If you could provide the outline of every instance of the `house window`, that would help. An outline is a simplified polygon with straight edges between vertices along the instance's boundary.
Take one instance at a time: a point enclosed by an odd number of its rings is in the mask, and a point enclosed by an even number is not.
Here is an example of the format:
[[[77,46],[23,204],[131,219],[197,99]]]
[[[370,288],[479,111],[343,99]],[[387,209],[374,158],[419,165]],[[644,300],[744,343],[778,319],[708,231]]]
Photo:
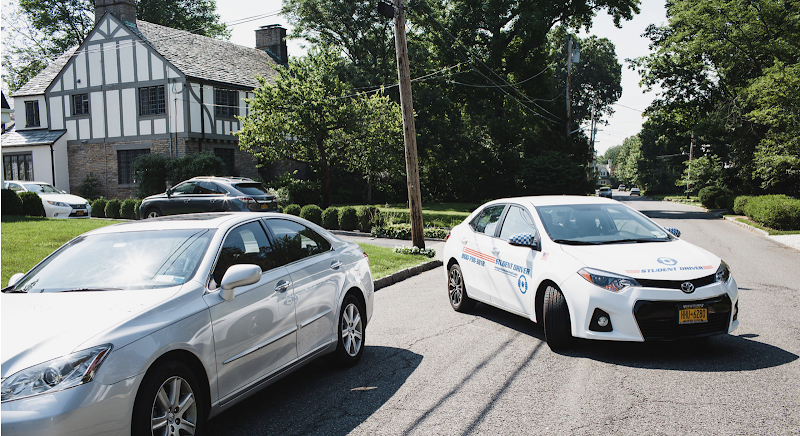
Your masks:
[[[33,181],[34,179],[33,175],[32,154],[22,154],[18,155],[4,155],[3,160],[4,180],[20,180]]]
[[[89,99],[88,94],[78,94],[72,96],[72,115],[89,115]]]
[[[221,117],[233,117],[239,115],[239,95],[238,91],[234,91],[215,88],[215,115]]]
[[[235,164],[234,149],[224,148],[214,148],[214,154],[225,162],[226,170],[226,175],[233,176],[235,173]]]
[[[164,86],[155,86],[153,87],[147,87],[139,88],[139,94],[140,116],[166,114],[165,94],[165,90]]]
[[[39,108],[38,101],[25,101],[26,121],[26,127],[40,127],[40,121]]]
[[[149,149],[135,149],[131,150],[117,150],[118,164],[118,184],[131,184],[135,183],[132,166],[135,159],[142,155],[151,153]]]

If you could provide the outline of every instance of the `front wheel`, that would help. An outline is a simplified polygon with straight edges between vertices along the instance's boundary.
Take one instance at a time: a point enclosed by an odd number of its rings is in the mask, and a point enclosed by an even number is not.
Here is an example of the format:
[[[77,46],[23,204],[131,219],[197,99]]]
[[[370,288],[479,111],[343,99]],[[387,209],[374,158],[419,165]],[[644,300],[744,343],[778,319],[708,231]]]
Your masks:
[[[338,340],[337,347],[333,356],[334,363],[344,367],[349,367],[357,364],[363,355],[366,323],[364,309],[358,299],[352,295],[347,295],[344,300],[340,312],[337,332]]]
[[[548,286],[545,291],[543,317],[544,315],[544,328],[545,338],[548,345],[552,350],[558,350],[567,348],[572,343],[571,326],[570,317],[567,303],[561,291],[552,286]]]
[[[201,435],[206,415],[204,394],[191,370],[181,362],[172,361],[161,364],[153,369],[144,379],[135,400],[132,422],[132,436],[166,436]]]
[[[155,207],[148,209],[146,213],[146,218],[155,218],[163,215],[160,209],[158,208]]]

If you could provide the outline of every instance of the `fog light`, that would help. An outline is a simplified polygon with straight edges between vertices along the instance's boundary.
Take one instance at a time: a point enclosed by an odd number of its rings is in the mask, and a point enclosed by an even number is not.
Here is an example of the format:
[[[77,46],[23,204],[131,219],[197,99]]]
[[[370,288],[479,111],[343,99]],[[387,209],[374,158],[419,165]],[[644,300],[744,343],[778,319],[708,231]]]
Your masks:
[[[613,328],[610,319],[610,315],[604,311],[596,307],[592,316],[589,327],[589,331],[609,332],[613,330]]]
[[[609,324],[609,320],[607,317],[603,316],[602,316],[598,318],[598,325],[601,327],[605,327]]]

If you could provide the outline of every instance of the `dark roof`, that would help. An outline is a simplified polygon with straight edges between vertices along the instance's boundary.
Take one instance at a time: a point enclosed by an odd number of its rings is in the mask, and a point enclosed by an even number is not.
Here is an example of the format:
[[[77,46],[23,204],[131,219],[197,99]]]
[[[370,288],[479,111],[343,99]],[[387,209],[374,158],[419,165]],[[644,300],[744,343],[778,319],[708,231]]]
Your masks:
[[[5,93],[3,91],[2,94],[2,109],[10,109],[10,107],[6,99]]]
[[[78,47],[73,47],[58,57],[37,75],[26,83],[19,89],[10,96],[14,97],[37,95],[42,95],[56,76],[72,57]]]
[[[125,24],[186,76],[209,81],[236,85],[249,88],[255,88],[260,86],[254,76],[261,75],[270,83],[274,83],[272,77],[276,75],[275,68],[278,64],[271,56],[264,51],[242,46],[232,43],[138,20],[136,25],[127,21]]]
[[[35,130],[25,130],[19,131],[13,130],[3,134],[0,140],[2,143],[2,147],[24,146],[47,145],[51,144],[58,140],[61,136],[65,134],[67,130],[56,130],[39,129]]]

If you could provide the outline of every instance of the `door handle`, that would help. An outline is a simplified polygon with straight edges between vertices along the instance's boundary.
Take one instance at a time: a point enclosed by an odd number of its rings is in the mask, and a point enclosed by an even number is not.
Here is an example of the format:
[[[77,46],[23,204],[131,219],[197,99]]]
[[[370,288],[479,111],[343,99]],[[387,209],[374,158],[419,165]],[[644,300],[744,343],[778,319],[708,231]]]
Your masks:
[[[190,202],[190,199],[185,199],[183,200],[185,204],[186,203]]]
[[[462,244],[465,245],[468,243],[468,239],[464,238],[465,239],[461,239]]]
[[[491,250],[492,254],[496,255],[500,253],[500,250],[496,248],[495,248]]]
[[[285,292],[291,285],[292,283],[288,281],[282,280],[276,284],[275,289],[276,292],[281,293]]]
[[[334,260],[333,262],[332,260],[330,267],[335,270],[340,268],[342,266],[342,262],[338,260]]]

